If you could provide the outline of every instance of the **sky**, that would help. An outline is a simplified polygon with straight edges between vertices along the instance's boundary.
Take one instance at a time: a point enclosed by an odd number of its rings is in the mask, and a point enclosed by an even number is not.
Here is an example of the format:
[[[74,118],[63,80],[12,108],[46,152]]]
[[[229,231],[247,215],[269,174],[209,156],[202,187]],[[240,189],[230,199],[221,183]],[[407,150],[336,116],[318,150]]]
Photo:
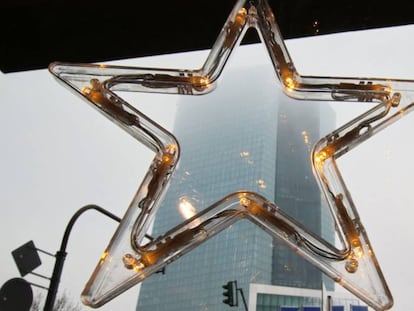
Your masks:
[[[74,213],[85,204],[96,204],[119,216],[123,215],[133,197],[152,158],[153,154],[57,82],[47,70],[32,71],[0,75],[0,136],[3,146],[0,155],[0,207],[2,211],[0,233],[2,240],[0,248],[0,285],[19,274],[10,252],[31,240],[41,249],[54,254],[59,249],[65,227]],[[412,207],[414,202],[411,192],[413,165],[411,158],[413,150],[408,142],[414,129],[410,123],[413,117],[407,118],[363,144],[338,161],[347,185],[350,190],[394,297],[396,311],[411,310],[414,272],[410,265],[414,258],[413,245]],[[305,75],[379,77],[414,79],[413,43],[408,40],[414,37],[414,26],[397,27],[289,40],[287,46],[299,72]],[[88,211],[78,219],[72,231],[67,248],[68,253],[59,289],[77,300],[82,289],[117,226],[116,222],[94,211]],[[167,129],[172,130],[176,103],[180,97],[173,95],[140,94],[138,107]],[[202,66],[208,51],[196,52],[126,60],[111,63],[134,65],[140,67],[197,68]],[[134,310],[139,287],[135,287],[104,306],[99,310]],[[261,44],[238,48],[240,55],[233,56],[236,66],[246,63],[254,64],[263,62]],[[366,110],[368,106],[336,105],[338,126]],[[47,276],[51,276],[54,259],[41,253],[42,265],[34,272]],[[47,286],[47,281],[29,274],[25,280]]]

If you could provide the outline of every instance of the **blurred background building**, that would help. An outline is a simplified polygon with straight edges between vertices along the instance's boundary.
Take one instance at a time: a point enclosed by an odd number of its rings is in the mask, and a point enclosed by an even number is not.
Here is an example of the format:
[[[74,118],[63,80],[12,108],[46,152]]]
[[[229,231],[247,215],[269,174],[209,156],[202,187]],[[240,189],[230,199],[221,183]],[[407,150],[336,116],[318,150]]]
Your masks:
[[[227,195],[238,190],[249,190],[259,193],[282,208],[317,234],[333,242],[334,237],[333,224],[328,208],[324,204],[309,161],[312,145],[335,126],[335,115],[329,104],[297,102],[291,99],[279,90],[271,66],[248,67],[225,73],[216,90],[208,95],[181,99],[178,105],[174,130],[182,149],[181,163],[155,220],[153,234],[157,236]],[[243,289],[245,297],[249,297],[249,289],[252,284],[262,284],[321,291],[323,282],[327,290],[334,290],[333,282],[325,279],[321,272],[249,221],[243,220],[236,223],[167,267],[165,274],[158,274],[143,282],[137,305],[138,311],[177,310],[228,310],[229,306],[223,303],[223,285],[236,279],[238,287]],[[320,305],[321,298],[281,295],[271,295],[272,299],[265,302],[269,294],[257,294],[257,310],[267,310],[272,306]],[[243,303],[239,296],[239,307]]]

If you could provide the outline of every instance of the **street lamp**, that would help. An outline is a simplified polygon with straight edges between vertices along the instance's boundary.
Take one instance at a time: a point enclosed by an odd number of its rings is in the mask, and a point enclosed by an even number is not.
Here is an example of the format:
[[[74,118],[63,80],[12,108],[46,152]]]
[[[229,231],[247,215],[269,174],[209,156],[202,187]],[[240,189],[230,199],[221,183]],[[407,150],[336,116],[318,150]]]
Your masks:
[[[60,249],[56,252],[55,259],[56,257],[54,268],[52,275],[44,308],[44,311],[52,311],[55,301],[65,259],[67,254],[66,249],[70,233],[73,226],[75,222],[81,214],[88,210],[93,209],[109,217],[118,222],[122,220],[115,215],[96,205],[90,204],[92,205],[87,205],[81,208],[73,215],[68,224],[65,230]]]

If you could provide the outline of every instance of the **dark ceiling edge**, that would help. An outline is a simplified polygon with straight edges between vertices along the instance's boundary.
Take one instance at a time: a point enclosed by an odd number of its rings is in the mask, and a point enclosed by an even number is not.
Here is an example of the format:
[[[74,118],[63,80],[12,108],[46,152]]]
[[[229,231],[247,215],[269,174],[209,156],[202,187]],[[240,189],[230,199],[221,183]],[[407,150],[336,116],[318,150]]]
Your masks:
[[[212,46],[235,2],[236,1],[212,0],[204,2],[201,8],[199,1],[175,0],[163,2],[160,10],[160,3],[153,1],[119,0],[115,2],[107,0],[89,0],[85,2],[78,0],[45,0],[29,1],[17,0],[0,3],[0,26],[1,31],[0,60],[0,70],[5,73],[48,68],[48,64],[54,61],[77,62],[103,62],[115,60],[208,49]],[[378,5],[378,1],[368,0],[349,0],[339,5],[337,1],[319,0],[283,0],[275,1],[269,0],[284,38],[288,39],[343,32],[412,24],[414,20],[414,1],[394,0],[392,6]],[[244,41],[248,43],[258,42],[256,36],[250,36]]]

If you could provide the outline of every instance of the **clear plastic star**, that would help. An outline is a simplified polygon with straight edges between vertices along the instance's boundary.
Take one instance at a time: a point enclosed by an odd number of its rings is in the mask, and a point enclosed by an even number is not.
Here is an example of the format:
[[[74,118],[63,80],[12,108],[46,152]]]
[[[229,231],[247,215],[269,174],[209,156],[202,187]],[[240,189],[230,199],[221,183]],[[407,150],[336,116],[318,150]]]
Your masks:
[[[284,43],[273,14],[267,2],[238,0],[201,69],[182,69],[144,68],[102,65],[53,63],[49,66],[52,73],[100,112],[154,152],[155,156],[149,170],[83,292],[83,303],[93,307],[98,307],[162,269],[168,264],[241,219],[247,219],[284,243],[293,250],[376,310],[386,310],[392,306],[392,297],[345,183],[336,164],[336,160],[413,109],[404,96],[404,90],[413,90],[412,81],[381,79],[303,76],[298,73]],[[336,101],[377,103],[370,110],[311,145],[306,130],[302,133],[315,177],[330,208],[340,246],[315,233],[285,211],[283,206],[268,197],[263,189],[272,186],[264,179],[255,179],[254,185],[247,184],[210,202],[199,212],[153,239],[148,239],[149,227],[168,190],[179,162],[181,153],[180,142],[170,133],[121,98],[119,92],[149,92],[188,95],[205,95],[214,92],[218,81],[230,55],[241,41],[247,29],[252,27],[256,29],[269,55],[276,77],[274,86],[282,100],[295,109],[302,109],[294,103],[311,105]],[[240,148],[239,161],[252,161],[249,152]],[[391,115],[397,106],[402,109]],[[210,150],[212,154],[220,151]]]

